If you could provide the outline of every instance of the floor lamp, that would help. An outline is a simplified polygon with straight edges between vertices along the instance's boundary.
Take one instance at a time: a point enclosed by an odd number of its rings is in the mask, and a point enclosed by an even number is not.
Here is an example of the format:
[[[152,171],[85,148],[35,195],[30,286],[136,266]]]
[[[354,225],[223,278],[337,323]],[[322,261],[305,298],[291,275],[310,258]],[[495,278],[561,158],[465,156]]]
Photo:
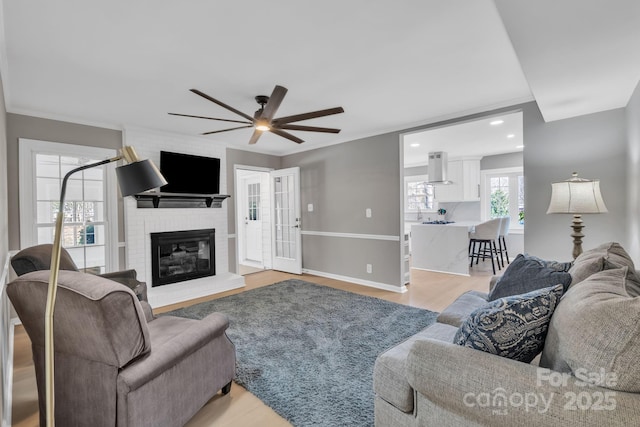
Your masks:
[[[572,224],[573,232],[572,234],[574,245],[572,254],[574,259],[582,253],[582,239],[584,236],[581,229],[584,227],[581,215],[585,214],[604,213],[608,212],[603,200],[600,190],[599,180],[592,180],[579,178],[577,173],[573,172],[570,179],[552,184],[552,192],[551,199],[547,214],[554,214],[558,213],[573,214],[573,219]]]
[[[61,189],[59,210],[56,218],[54,240],[50,268],[51,272],[48,287],[45,315],[45,387],[46,409],[46,427],[53,427],[55,423],[54,354],[54,339],[53,318],[60,266],[61,238],[64,214],[63,210],[67,183],[70,176],[79,171],[104,165],[121,160],[128,163],[116,168],[119,185],[123,197],[128,196],[167,184],[166,181],[157,168],[150,160],[140,160],[132,146],[124,146],[118,156],[108,159],[76,168],[68,172],[63,179]]]

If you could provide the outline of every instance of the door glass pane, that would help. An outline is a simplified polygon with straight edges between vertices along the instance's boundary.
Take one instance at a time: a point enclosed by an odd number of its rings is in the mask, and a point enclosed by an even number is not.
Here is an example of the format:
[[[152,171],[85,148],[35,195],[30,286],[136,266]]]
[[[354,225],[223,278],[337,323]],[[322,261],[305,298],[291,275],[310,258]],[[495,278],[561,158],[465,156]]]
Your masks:
[[[260,220],[260,183],[248,184],[248,205],[248,219],[253,221]]]
[[[274,178],[275,198],[275,229],[276,251],[275,256],[283,258],[290,258],[295,255],[295,242],[293,230],[291,229],[295,224],[295,214],[293,192],[293,186],[294,184],[293,177],[284,176]]]

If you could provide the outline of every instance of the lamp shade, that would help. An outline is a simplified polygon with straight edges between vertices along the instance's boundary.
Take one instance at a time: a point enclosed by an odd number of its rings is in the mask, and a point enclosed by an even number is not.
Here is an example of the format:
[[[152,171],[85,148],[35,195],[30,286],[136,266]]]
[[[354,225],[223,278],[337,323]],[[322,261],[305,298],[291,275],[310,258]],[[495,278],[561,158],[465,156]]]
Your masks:
[[[608,212],[603,200],[600,190],[600,185],[599,180],[590,180],[577,177],[577,173],[573,173],[572,178],[568,180],[552,184],[552,192],[551,199],[547,214],[562,213],[579,214],[602,213]]]
[[[130,196],[145,191],[162,186],[167,184],[167,182],[158,169],[150,160],[146,159],[140,161],[136,161],[116,168],[116,172],[121,192],[123,197]]]

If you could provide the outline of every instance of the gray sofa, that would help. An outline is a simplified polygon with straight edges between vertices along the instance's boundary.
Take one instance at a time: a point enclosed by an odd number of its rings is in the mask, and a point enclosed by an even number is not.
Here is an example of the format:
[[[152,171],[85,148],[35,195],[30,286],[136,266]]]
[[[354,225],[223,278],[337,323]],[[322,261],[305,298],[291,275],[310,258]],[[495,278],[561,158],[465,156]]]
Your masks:
[[[220,313],[213,313],[201,320],[168,316],[146,318],[143,304],[128,286],[95,275],[63,270],[59,275],[54,322],[55,362],[55,418],[57,426],[136,426],[182,426],[212,397],[221,389],[223,394],[229,393],[235,371],[235,348],[225,333],[228,326],[228,318]],[[31,341],[37,383],[41,425],[45,425],[44,330],[45,304],[50,271],[44,270],[25,274],[7,285],[7,292]]]
[[[453,340],[461,323],[477,308],[487,304],[487,294],[474,291],[466,292],[440,314],[436,323],[380,355],[374,367],[375,423],[376,427],[429,426],[475,426],[510,427],[520,425],[553,426],[623,426],[640,425],[640,300],[640,277],[627,253],[617,243],[606,243],[579,256],[570,269],[571,285],[553,313],[542,354],[529,364],[454,344]]]

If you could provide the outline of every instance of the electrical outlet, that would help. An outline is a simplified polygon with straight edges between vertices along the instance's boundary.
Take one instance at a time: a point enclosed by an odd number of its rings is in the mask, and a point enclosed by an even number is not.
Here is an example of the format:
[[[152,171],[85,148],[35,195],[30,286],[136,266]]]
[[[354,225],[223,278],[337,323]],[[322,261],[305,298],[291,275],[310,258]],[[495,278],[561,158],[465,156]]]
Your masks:
[[[372,264],[368,264],[367,263],[366,268],[367,273],[371,274],[372,272]]]

